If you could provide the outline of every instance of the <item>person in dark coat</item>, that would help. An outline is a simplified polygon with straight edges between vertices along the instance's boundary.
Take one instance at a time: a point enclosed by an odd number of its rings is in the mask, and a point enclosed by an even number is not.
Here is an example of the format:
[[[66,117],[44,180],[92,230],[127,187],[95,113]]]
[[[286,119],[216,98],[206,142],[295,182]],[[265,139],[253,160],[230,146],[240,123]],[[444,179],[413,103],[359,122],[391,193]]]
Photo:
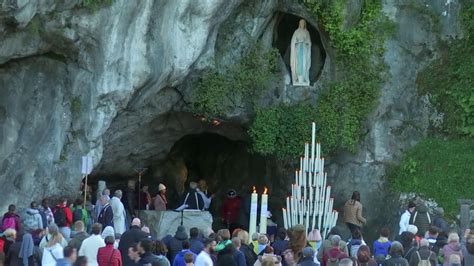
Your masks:
[[[419,250],[414,252],[411,256],[409,261],[409,265],[412,266],[417,266],[421,261],[422,260],[428,260],[432,266],[435,266],[437,262],[437,257],[435,253],[430,250],[430,244],[428,240],[424,239],[423,238],[420,242],[420,246]]]
[[[114,216],[112,208],[110,204],[110,201],[107,196],[101,196],[101,202],[103,206],[103,207],[99,215],[98,220],[99,223],[102,224],[102,228],[109,226],[113,227],[113,216]]]
[[[232,189],[227,192],[227,197],[223,203],[221,209],[221,217],[224,223],[230,231],[232,231],[241,226],[238,223],[238,217],[239,213],[241,210],[242,206],[242,202],[241,198],[237,195],[237,192],[233,189]]]
[[[135,189],[135,181],[133,180],[129,180],[127,186],[128,187],[124,189],[124,194],[121,200],[124,205],[129,223],[131,220],[131,218],[135,216],[135,210],[138,206],[137,205],[137,197]]]
[[[435,212],[436,215],[434,219],[433,220],[433,226],[435,226],[440,229],[440,231],[447,233],[449,233],[449,225],[445,219],[444,216],[444,209],[440,207],[438,207]]]
[[[418,229],[416,235],[420,237],[425,237],[425,234],[429,229],[431,222],[432,222],[431,217],[428,211],[428,208],[425,203],[421,202],[416,208],[413,214],[411,215],[410,220],[410,224],[414,224]]]
[[[314,250],[310,247],[305,247],[303,250],[303,256],[299,264],[297,265],[304,266],[314,266],[318,265],[314,262]]]
[[[189,186],[190,188],[188,192],[189,193],[184,194],[184,199],[182,204],[187,205],[186,209],[199,210],[203,210],[205,206],[204,207],[204,202],[201,195],[198,193],[196,189],[198,185],[196,182],[191,182]]]
[[[199,229],[195,227],[194,227],[190,229],[190,240],[189,238],[190,245],[190,249],[193,253],[198,254],[204,249],[204,245],[202,240],[199,236]]]
[[[272,246],[274,250],[274,254],[277,255],[281,256],[283,252],[284,251],[288,249],[288,245],[289,241],[287,238],[287,234],[285,229],[283,228],[279,228],[277,234],[277,239],[272,245]]]
[[[238,266],[236,261],[235,258],[235,247],[232,245],[234,244],[230,244],[226,246],[218,253],[216,266]]]
[[[382,264],[385,266],[409,266],[408,262],[403,256],[404,251],[401,243],[397,241],[393,241],[391,246],[390,249],[389,253],[391,257],[391,258],[387,260]]]
[[[21,242],[20,240],[11,245],[9,250],[6,256],[6,265],[15,266],[21,266],[26,265],[33,266],[41,264],[41,252],[38,246],[34,246],[32,235],[28,233],[23,235]]]
[[[133,247],[142,240],[147,238],[147,234],[140,229],[141,221],[137,218],[136,218],[132,220],[132,225],[129,230],[125,231],[121,236],[118,248],[120,250],[122,257],[122,262],[124,266],[132,265],[136,264],[129,258],[128,253],[129,248]]]
[[[141,265],[154,264],[152,263],[158,260],[158,256],[154,255],[152,252],[152,241],[149,239],[144,239],[139,242],[138,246],[138,250],[140,254],[140,260],[138,261],[138,265]]]
[[[176,255],[182,250],[183,246],[183,242],[188,240],[188,235],[187,235],[185,227],[180,225],[178,227],[174,237],[163,239],[163,241],[166,245],[168,249],[167,257],[170,262],[173,262]]]
[[[240,238],[241,242],[240,251],[244,254],[246,263],[249,266],[254,265],[255,262],[258,258],[257,254],[255,254],[254,250],[248,245],[249,241],[249,235],[247,231],[243,230],[239,230],[236,237]]]

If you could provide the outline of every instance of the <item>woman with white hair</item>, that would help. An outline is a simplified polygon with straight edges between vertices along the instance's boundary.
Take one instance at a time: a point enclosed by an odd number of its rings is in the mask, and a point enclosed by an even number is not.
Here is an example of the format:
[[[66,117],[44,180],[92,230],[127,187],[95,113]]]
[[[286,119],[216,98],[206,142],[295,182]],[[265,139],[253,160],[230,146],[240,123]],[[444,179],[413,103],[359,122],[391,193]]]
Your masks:
[[[443,266],[450,266],[450,262],[452,254],[453,255],[458,255],[461,259],[462,261],[463,255],[461,250],[461,246],[459,240],[459,235],[456,233],[450,233],[448,237],[448,244],[444,246],[442,250],[441,251],[444,258]]]

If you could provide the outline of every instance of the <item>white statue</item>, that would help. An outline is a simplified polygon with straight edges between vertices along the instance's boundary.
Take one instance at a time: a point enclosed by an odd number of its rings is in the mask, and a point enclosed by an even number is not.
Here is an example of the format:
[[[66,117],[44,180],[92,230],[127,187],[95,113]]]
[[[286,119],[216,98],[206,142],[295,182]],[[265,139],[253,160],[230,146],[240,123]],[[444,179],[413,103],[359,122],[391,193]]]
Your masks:
[[[295,86],[310,86],[309,74],[309,70],[311,65],[311,41],[309,32],[306,28],[306,21],[302,19],[299,22],[299,27],[294,33],[291,40],[291,47],[290,60],[291,70],[292,84]]]

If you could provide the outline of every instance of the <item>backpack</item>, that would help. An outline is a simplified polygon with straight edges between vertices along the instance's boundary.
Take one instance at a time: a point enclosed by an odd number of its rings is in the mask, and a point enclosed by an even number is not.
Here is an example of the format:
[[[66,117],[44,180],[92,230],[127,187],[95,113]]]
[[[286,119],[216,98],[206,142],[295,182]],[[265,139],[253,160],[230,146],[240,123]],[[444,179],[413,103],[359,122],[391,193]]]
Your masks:
[[[55,223],[56,223],[58,227],[63,227],[67,226],[67,220],[66,213],[64,209],[65,208],[59,207],[55,209],[54,216]]]
[[[431,266],[431,264],[429,260],[429,257],[431,256],[431,252],[430,251],[430,256],[429,255],[427,259],[421,259],[421,257],[418,251],[416,251],[417,256],[419,261],[417,265],[420,266]]]
[[[82,220],[83,216],[83,212],[81,208],[76,208],[73,213],[73,223],[77,221]]]
[[[15,216],[9,216],[11,217],[4,218],[3,221],[2,226],[2,230],[5,231],[7,229],[15,229],[16,227],[16,221]]]

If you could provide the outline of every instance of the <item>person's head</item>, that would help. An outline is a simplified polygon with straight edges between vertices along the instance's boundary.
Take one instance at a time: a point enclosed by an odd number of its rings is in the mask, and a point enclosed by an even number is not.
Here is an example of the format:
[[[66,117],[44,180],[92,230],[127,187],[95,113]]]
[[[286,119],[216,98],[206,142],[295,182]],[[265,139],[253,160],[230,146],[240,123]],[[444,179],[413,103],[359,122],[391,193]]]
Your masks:
[[[83,204],[83,199],[81,198],[77,198],[74,203],[74,206],[77,207],[81,208]]]
[[[143,193],[144,192],[148,192],[149,188],[149,186],[147,185],[143,185],[142,188]]]
[[[302,18],[299,22],[299,28],[304,29],[306,28],[306,21],[303,19]]]
[[[469,234],[466,238],[466,248],[468,252],[472,255],[474,255],[474,236],[473,234]]]
[[[334,247],[339,247],[339,244],[341,240],[341,237],[338,235],[333,235],[330,240],[331,242],[331,246]]]
[[[146,226],[144,226],[140,229],[147,234],[150,234],[150,228]]]
[[[362,235],[360,230],[359,229],[355,229],[354,231],[353,229],[352,235],[352,239],[362,239]]]
[[[267,245],[269,241],[267,236],[265,234],[261,234],[258,238],[258,244],[263,245]]]
[[[8,206],[8,212],[11,213],[15,213],[16,211],[16,206],[13,204],[12,204]]]
[[[260,233],[256,232],[254,233],[253,233],[251,237],[252,239],[252,241],[257,241],[259,236],[259,234]]]
[[[168,250],[166,246],[162,241],[157,240],[155,241],[154,242],[154,248],[153,250],[154,254],[159,255],[163,255],[165,256],[167,254]]]
[[[444,209],[441,207],[437,207],[434,212],[436,215],[440,216],[444,216]]]
[[[360,193],[358,191],[354,191],[351,198],[352,200],[360,202]]]
[[[237,193],[235,189],[231,189],[227,191],[227,198],[231,199],[236,197],[237,195]]]
[[[45,197],[42,201],[42,205],[44,208],[48,208],[49,206],[49,200],[46,198]]]
[[[66,246],[63,250],[63,252],[64,258],[68,259],[71,263],[74,263],[76,261],[77,257],[77,252],[75,248],[70,246]]]
[[[274,252],[274,250],[272,246],[268,245],[267,245],[264,250],[264,253],[267,254],[273,254]]]
[[[133,180],[128,180],[127,185],[127,187],[131,189],[135,189],[135,181]]]
[[[131,225],[133,226],[137,226],[140,227],[141,225],[141,220],[138,218],[134,218],[132,221]]]
[[[85,228],[83,221],[79,220],[74,223],[74,228],[76,232],[83,232],[84,230],[84,226]]]
[[[424,239],[421,239],[419,244],[420,248],[423,247],[429,247],[429,241],[427,239],[423,238]]]
[[[102,225],[99,223],[94,223],[92,226],[92,234],[96,235],[100,235],[102,230]]]
[[[184,259],[184,260],[186,264],[190,264],[193,263],[194,259],[194,257],[193,253],[189,252],[187,252],[186,254],[185,252]]]
[[[370,249],[367,245],[363,245],[361,246],[360,246],[357,252],[357,258],[358,262],[363,263],[368,263],[370,259],[371,256]]]
[[[59,234],[59,229],[57,225],[53,223],[49,225],[47,229],[48,233],[52,235]]]
[[[279,228],[277,232],[277,238],[280,240],[285,240],[287,235],[286,230],[285,228]]]
[[[136,244],[132,245],[128,250],[128,254],[127,254],[128,256],[131,260],[137,262],[140,257],[140,255],[138,249],[138,245]]]
[[[296,256],[295,259],[298,260],[300,259],[300,254],[304,247],[306,247],[307,241],[306,228],[302,225],[295,225],[288,231],[289,241],[288,246]]]
[[[314,256],[314,251],[312,247],[305,247],[303,250],[303,257],[306,258],[308,257],[313,258]]]
[[[239,231],[243,229],[240,228],[237,228],[232,231],[232,235],[230,236],[235,237],[237,236]]]
[[[438,227],[432,225],[432,226],[429,227],[428,232],[430,236],[432,236],[436,237],[438,234],[440,230]]]
[[[407,226],[407,231],[415,235],[417,234],[418,230],[417,226],[412,224],[411,224]]]
[[[344,258],[340,260],[338,264],[340,266],[352,266],[354,265],[352,260],[349,258]]]
[[[204,248],[207,253],[209,253],[209,254],[214,252],[216,245],[216,241],[213,239],[209,238],[205,240],[203,244],[204,244]]]
[[[249,244],[249,236],[248,232],[244,230],[240,230],[237,234],[237,237],[240,238],[241,242],[241,244],[245,244],[245,245]]]
[[[459,235],[457,233],[453,232],[451,232],[448,237],[448,243],[459,243]]]
[[[189,241],[187,240],[186,240],[182,242],[182,248],[185,249],[190,249],[191,246]]]
[[[9,228],[7,229],[6,229],[3,233],[5,237],[13,239],[17,239],[16,238],[17,233],[15,229]]]
[[[241,239],[238,237],[233,237],[232,239],[232,243],[236,249],[240,249],[241,245]]]
[[[104,241],[106,245],[113,245],[115,242],[115,237],[111,235],[107,236],[106,236]]]
[[[191,190],[192,189],[196,189],[198,186],[199,185],[195,182],[190,182],[189,186]]]
[[[223,241],[230,240],[231,234],[230,236],[230,231],[227,229],[219,229],[217,233],[218,237],[220,237]]]
[[[207,183],[204,179],[200,179],[198,182],[198,186],[200,190],[204,191],[208,189]]]
[[[104,190],[103,188],[102,195],[105,196],[110,196],[110,189],[106,188]]]
[[[114,193],[114,196],[120,199],[121,199],[123,195],[122,190],[118,189],[120,190],[116,190]]]
[[[412,201],[411,200],[408,204],[408,207],[407,208],[409,212],[413,212],[415,210],[416,206],[416,204]]]
[[[402,243],[403,247],[407,248],[411,247],[415,238],[415,235],[410,232],[406,231],[407,232],[403,232],[400,236],[400,242]]]
[[[59,201],[59,205],[66,206],[67,206],[67,203],[68,201],[66,197],[62,197]]]
[[[397,256],[402,256],[404,252],[404,251],[403,247],[401,243],[397,241],[393,241],[389,251],[389,253],[392,257]]]
[[[107,195],[103,195],[100,197],[100,201],[102,205],[106,205],[109,201],[109,197]]]
[[[86,256],[78,256],[75,264],[73,265],[83,266],[87,266],[88,264],[88,260]]]
[[[32,201],[30,204],[30,208],[33,209],[38,209],[38,203],[37,205],[36,201]]]
[[[166,190],[167,190],[166,186],[164,184],[160,183],[158,187],[159,193],[162,194],[166,194]]]
[[[199,229],[195,227],[194,227],[190,229],[190,238],[197,238],[199,235]]]
[[[152,241],[148,239],[144,239],[139,242],[138,247],[139,254],[142,254],[151,252],[152,242]]]
[[[381,229],[380,232],[380,236],[383,237],[388,238],[390,234],[390,232],[388,228],[385,227]]]

